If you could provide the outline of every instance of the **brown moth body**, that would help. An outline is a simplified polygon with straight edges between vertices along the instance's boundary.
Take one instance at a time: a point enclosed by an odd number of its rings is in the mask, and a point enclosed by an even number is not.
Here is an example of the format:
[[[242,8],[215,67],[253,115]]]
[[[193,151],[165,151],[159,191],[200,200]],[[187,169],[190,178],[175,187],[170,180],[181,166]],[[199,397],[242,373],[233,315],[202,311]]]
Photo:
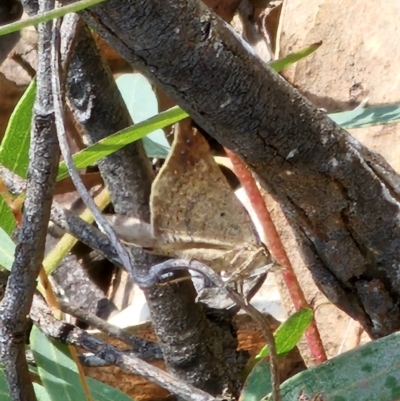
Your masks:
[[[112,216],[108,218],[114,227],[118,236],[125,242],[144,248],[150,252],[168,257],[202,261],[217,272],[225,272],[238,278],[249,275],[254,270],[272,264],[271,259],[266,249],[259,241],[250,218],[243,206],[237,198],[210,152],[208,144],[197,130],[178,130],[169,156],[153,182],[150,201],[151,215],[151,223],[146,223],[132,217]]]

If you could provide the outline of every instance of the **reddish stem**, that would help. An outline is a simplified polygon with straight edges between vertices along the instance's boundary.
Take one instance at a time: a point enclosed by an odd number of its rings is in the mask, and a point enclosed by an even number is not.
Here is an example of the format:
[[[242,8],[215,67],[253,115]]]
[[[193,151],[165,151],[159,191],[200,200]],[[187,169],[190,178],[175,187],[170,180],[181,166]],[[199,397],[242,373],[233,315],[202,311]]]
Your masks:
[[[234,171],[245,191],[259,219],[265,234],[268,248],[278,264],[282,266],[282,270],[283,278],[288,289],[296,310],[298,310],[303,307],[310,307],[307,302],[303,293],[281,240],[262,196],[251,172],[244,162],[232,151],[225,149],[226,152],[232,163]],[[315,320],[314,318],[305,333],[308,345],[314,361],[318,364],[323,363],[327,358]]]

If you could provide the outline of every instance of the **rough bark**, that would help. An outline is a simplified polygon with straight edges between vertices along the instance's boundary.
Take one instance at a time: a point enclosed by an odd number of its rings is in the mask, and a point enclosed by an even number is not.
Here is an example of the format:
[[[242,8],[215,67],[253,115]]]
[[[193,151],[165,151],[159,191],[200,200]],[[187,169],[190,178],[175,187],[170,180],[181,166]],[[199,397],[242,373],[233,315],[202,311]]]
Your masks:
[[[286,215],[297,235],[307,264],[317,284],[330,300],[360,322],[370,335],[377,337],[386,335],[400,328],[399,291],[400,235],[399,206],[400,178],[381,156],[369,150],[336,125],[322,112],[318,110],[292,87],[266,66],[234,32],[231,28],[198,0],[170,0],[161,2],[157,0],[110,0],[86,12],[85,17],[105,40],[119,51],[123,57],[150,78],[191,115],[197,123],[224,146],[238,153],[259,177],[263,184],[285,209]]]

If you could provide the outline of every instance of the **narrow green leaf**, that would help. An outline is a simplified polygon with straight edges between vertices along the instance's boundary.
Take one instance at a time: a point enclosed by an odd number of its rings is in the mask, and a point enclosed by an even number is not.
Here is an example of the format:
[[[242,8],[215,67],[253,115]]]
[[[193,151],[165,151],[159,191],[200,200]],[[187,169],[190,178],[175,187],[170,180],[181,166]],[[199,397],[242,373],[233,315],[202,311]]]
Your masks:
[[[400,123],[400,107],[399,103],[394,105],[389,105],[365,108],[357,108],[353,110],[339,113],[328,114],[329,117],[344,129],[362,128],[372,126]]]
[[[15,245],[8,234],[0,227],[0,266],[7,269],[7,270],[11,270],[11,267],[14,260]]]
[[[78,373],[77,368],[71,357],[68,346],[56,342],[48,338],[35,326],[31,330],[30,341],[31,347],[38,369],[38,373],[44,386],[49,394],[51,399],[59,401],[66,401],[85,400],[86,398]]]
[[[65,6],[40,14],[38,14],[32,17],[5,25],[0,28],[0,36],[21,30],[22,29],[34,25],[52,20],[52,19],[61,17],[69,13],[77,12],[87,8],[105,1],[106,0],[81,0]]]
[[[322,40],[321,42],[315,43],[297,52],[292,53],[281,59],[270,62],[269,65],[271,68],[277,72],[279,72],[293,64],[315,52],[322,44]]]
[[[45,388],[52,400],[63,401],[68,401],[85,400],[85,394],[79,376],[77,367],[70,354],[69,347],[48,338],[34,325],[31,332],[30,341],[31,347],[38,369],[38,373]],[[132,399],[122,392],[109,386],[95,380],[87,378],[89,389],[94,401],[132,401]]]
[[[79,152],[74,155],[74,160],[77,168],[79,169],[84,168],[115,152],[125,146],[137,140],[142,138],[151,132],[157,129],[162,128],[175,123],[187,117],[188,113],[176,106],[151,118],[114,134],[98,142]],[[64,162],[60,163],[60,165],[57,180],[59,181],[69,176],[68,171]]]
[[[90,391],[92,395],[96,401],[132,401],[131,397],[121,391],[110,386],[102,383],[96,380],[89,378],[87,378],[88,383]]]
[[[16,225],[15,219],[13,214],[6,203],[1,195],[0,196],[0,228],[1,228],[9,235],[11,235]]]
[[[11,400],[8,389],[4,372],[1,366],[0,367],[0,400],[3,401],[11,401]],[[36,397],[37,397],[37,401],[52,401],[44,388],[44,387],[37,383],[33,383],[33,385]]]
[[[300,340],[305,331],[311,322],[313,317],[313,313],[311,309],[307,308],[302,308],[291,316],[283,323],[279,327],[274,334],[277,351],[278,355],[282,355],[292,350]],[[269,355],[268,346],[264,346],[255,359],[258,360]]]
[[[26,178],[26,176],[29,160],[29,155],[30,133],[33,105],[34,106],[36,90],[36,80],[33,80],[26,90],[12,113],[3,139],[0,146],[0,164],[17,174],[22,178]]]

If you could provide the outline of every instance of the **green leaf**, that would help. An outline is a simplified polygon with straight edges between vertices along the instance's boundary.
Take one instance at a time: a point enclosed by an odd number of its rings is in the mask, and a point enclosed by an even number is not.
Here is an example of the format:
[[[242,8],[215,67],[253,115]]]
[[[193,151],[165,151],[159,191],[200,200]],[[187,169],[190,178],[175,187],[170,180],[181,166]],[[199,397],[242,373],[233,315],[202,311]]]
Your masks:
[[[14,110],[11,116],[3,139],[0,145],[0,164],[12,171],[21,177],[26,178],[27,171],[29,160],[30,132],[33,106],[34,105],[36,89],[36,80],[33,80],[24,93]],[[0,226],[7,234],[11,235],[16,225],[14,216],[4,200],[0,195]]]
[[[148,80],[142,75],[138,73],[132,74],[124,74],[116,79],[116,83],[120,91],[132,119],[135,124],[139,123],[158,114],[158,100]],[[158,129],[143,138],[143,143],[147,156],[153,158],[163,158],[167,156],[170,146],[162,129]]]
[[[13,242],[8,234],[0,227],[0,265],[8,270],[11,270],[11,267],[14,260],[15,246],[14,242]]]
[[[239,400],[240,401],[257,401],[268,395],[272,391],[271,380],[271,376],[269,363],[265,360],[262,360],[256,364],[251,372],[248,376],[243,387]]]
[[[307,308],[302,308],[291,316],[283,323],[279,327],[274,334],[277,351],[277,355],[282,355],[292,350],[300,340],[305,331],[311,322],[313,317],[313,313],[311,309]],[[255,359],[257,360],[265,357],[269,355],[268,346],[264,346]]]
[[[0,164],[17,174],[22,178],[26,178],[29,159],[30,132],[32,116],[32,112],[35,100],[36,88],[36,80],[33,80],[26,90],[12,113],[3,139],[0,146]]]
[[[46,390],[43,386],[39,384],[34,382],[33,385],[37,401],[52,401],[49,395]]]
[[[11,235],[16,225],[15,218],[13,214],[4,200],[2,196],[0,196],[0,228],[1,228],[9,235]]]
[[[68,401],[85,400],[85,394],[79,376],[77,367],[70,354],[69,347],[48,338],[34,325],[31,332],[30,341],[31,347],[38,369],[38,373],[44,386],[52,400],[63,401]],[[122,392],[109,386],[95,380],[87,378],[89,389],[94,401],[132,401],[132,399]]]
[[[271,68],[277,72],[279,72],[293,64],[315,52],[322,44],[322,42],[318,42],[311,45],[295,53],[292,53],[281,59],[273,61],[268,64]]]
[[[82,384],[79,377],[76,365],[70,356],[70,352],[68,346],[56,342],[48,338],[35,326],[31,330],[30,341],[31,347],[38,369],[39,376],[51,399],[67,401],[84,400],[86,399]]]
[[[143,137],[157,129],[162,128],[175,123],[187,117],[188,113],[176,106],[147,120],[118,132],[98,142],[79,152],[74,155],[74,160],[77,168],[79,169],[84,168],[115,152],[125,146]],[[64,162],[60,163],[60,165],[57,180],[59,181],[69,176],[68,171]]]
[[[131,117],[135,124],[142,122],[158,114],[158,101],[150,83],[143,75],[136,73],[132,74],[124,74],[117,78],[116,83],[120,91]],[[162,129],[157,129],[143,138],[143,142],[146,153],[148,157],[162,158],[167,157],[170,146]]]
[[[1,366],[0,367],[0,400],[3,401],[11,401],[4,372]],[[37,401],[52,401],[44,388],[44,387],[37,383],[33,383],[33,385],[36,397],[37,397]]]
[[[326,401],[395,401],[400,399],[400,333],[396,333],[379,340],[373,341],[334,358],[318,366],[313,367],[290,378],[281,385],[281,393],[282,401],[299,400],[301,395],[306,399],[312,399],[319,395],[319,399]],[[241,401],[257,401],[264,397],[271,389],[269,382],[269,365],[261,361],[249,376],[242,393]],[[270,393],[265,400],[272,401]]]
[[[353,110],[339,113],[328,114],[329,117],[344,129],[361,128],[372,126],[388,124],[400,123],[400,107],[399,103],[394,105],[390,105],[365,108],[357,108]]]

